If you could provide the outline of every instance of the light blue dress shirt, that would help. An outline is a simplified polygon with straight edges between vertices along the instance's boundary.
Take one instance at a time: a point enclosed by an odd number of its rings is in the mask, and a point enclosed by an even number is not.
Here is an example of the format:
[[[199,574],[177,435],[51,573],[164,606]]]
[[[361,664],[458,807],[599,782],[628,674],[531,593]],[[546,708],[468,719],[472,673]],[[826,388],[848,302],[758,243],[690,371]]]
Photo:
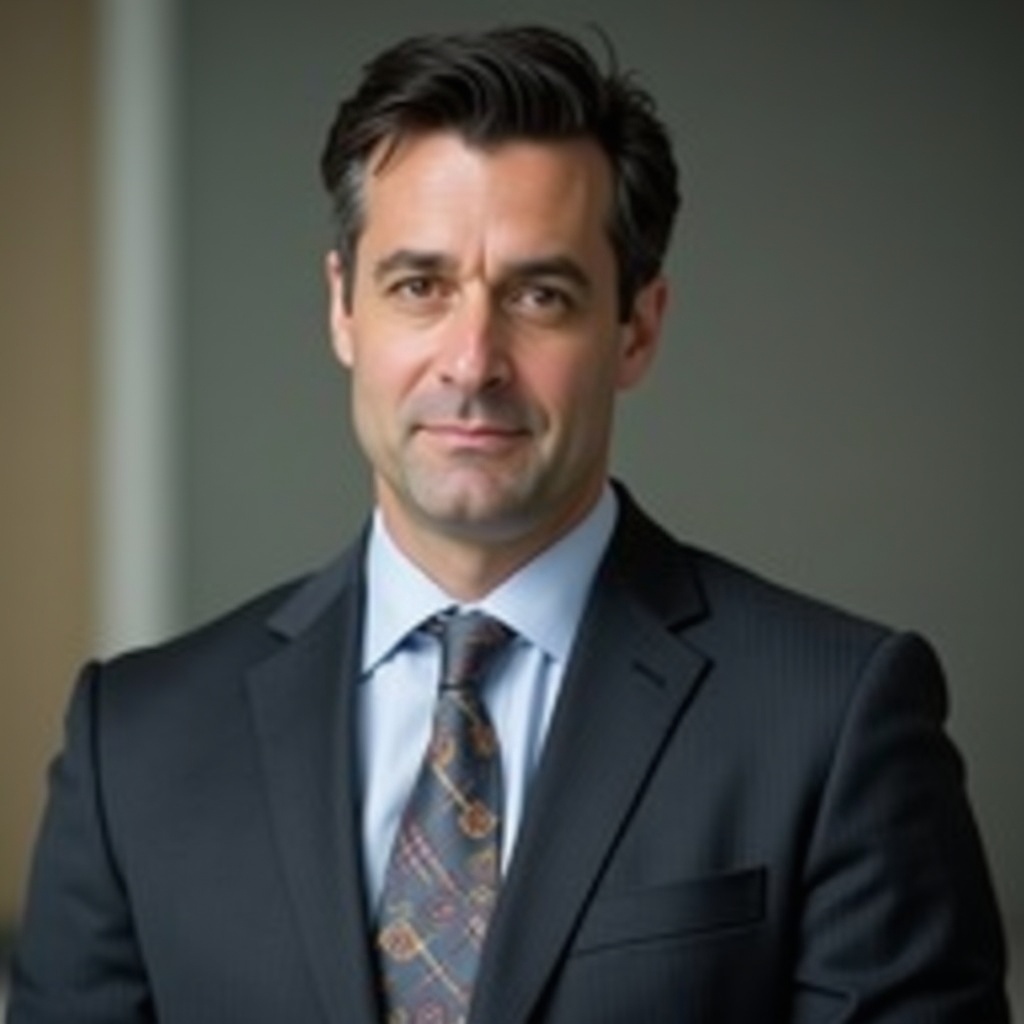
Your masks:
[[[367,608],[364,628],[362,674],[358,699],[360,759],[364,797],[362,828],[368,899],[374,914],[379,900],[390,851],[429,738],[439,672],[439,645],[417,628],[437,612],[454,606],[479,608],[501,620],[517,633],[508,655],[486,681],[482,695],[499,736],[504,779],[503,866],[507,868],[524,809],[529,784],[541,752],[591,583],[614,527],[617,511],[615,494],[608,488],[583,522],[478,602],[464,606],[453,600],[398,550],[378,513],[374,518],[366,554]]]

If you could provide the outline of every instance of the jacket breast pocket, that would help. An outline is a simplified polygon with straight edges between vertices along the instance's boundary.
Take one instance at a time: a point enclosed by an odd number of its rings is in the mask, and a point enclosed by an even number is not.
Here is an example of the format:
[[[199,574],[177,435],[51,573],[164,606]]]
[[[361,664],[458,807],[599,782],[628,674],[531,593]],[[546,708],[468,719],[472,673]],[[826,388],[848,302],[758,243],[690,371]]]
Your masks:
[[[600,897],[594,901],[582,921],[573,946],[574,955],[590,953],[611,947],[656,942],[750,927],[765,918],[767,891],[767,869],[759,867]]]

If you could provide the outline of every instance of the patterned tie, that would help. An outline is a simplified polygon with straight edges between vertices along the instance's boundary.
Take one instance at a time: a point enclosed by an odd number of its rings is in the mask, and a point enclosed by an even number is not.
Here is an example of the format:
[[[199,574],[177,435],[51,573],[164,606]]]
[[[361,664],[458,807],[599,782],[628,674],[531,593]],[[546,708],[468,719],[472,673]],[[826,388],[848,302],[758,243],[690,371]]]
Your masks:
[[[442,672],[430,743],[399,829],[385,877],[378,936],[387,1024],[462,1024],[466,1019],[479,955],[498,889],[500,856],[501,763],[497,737],[478,692],[480,681],[513,634],[499,622],[479,612],[458,614],[450,612],[431,620],[427,627],[442,643]]]

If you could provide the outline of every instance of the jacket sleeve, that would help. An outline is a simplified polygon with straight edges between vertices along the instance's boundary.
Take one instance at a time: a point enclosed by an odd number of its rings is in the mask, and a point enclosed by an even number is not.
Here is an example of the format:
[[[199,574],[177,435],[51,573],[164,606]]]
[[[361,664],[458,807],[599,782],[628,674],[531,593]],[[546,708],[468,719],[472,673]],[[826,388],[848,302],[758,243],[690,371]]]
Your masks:
[[[104,821],[102,767],[98,743],[100,691],[97,666],[83,670],[68,709],[64,749],[51,768],[48,800],[35,852],[23,924],[18,939],[12,973],[7,1024],[143,1024],[154,1020],[144,967],[133,929],[130,909],[108,841]]]
[[[943,729],[948,703],[941,669],[928,644],[913,635],[895,635],[884,640],[869,659],[849,707],[835,751],[809,851],[805,879],[805,906],[798,943],[794,1024],[842,1021],[846,1024],[1004,1024],[1010,1021],[1004,986],[1005,958],[1003,934],[978,833],[968,804],[962,762]]]

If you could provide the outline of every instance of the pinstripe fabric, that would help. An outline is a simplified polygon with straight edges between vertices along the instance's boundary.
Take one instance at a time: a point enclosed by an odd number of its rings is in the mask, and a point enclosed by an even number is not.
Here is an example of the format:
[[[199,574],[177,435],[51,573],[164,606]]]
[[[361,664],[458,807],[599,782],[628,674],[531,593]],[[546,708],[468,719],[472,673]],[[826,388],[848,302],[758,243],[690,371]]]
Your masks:
[[[478,612],[440,615],[426,626],[442,641],[442,672],[430,743],[396,838],[385,880],[378,937],[382,979],[388,1024],[459,1024],[466,1019],[479,955],[497,893],[500,850],[501,768],[497,736],[478,693],[479,684],[512,633],[498,621]]]

